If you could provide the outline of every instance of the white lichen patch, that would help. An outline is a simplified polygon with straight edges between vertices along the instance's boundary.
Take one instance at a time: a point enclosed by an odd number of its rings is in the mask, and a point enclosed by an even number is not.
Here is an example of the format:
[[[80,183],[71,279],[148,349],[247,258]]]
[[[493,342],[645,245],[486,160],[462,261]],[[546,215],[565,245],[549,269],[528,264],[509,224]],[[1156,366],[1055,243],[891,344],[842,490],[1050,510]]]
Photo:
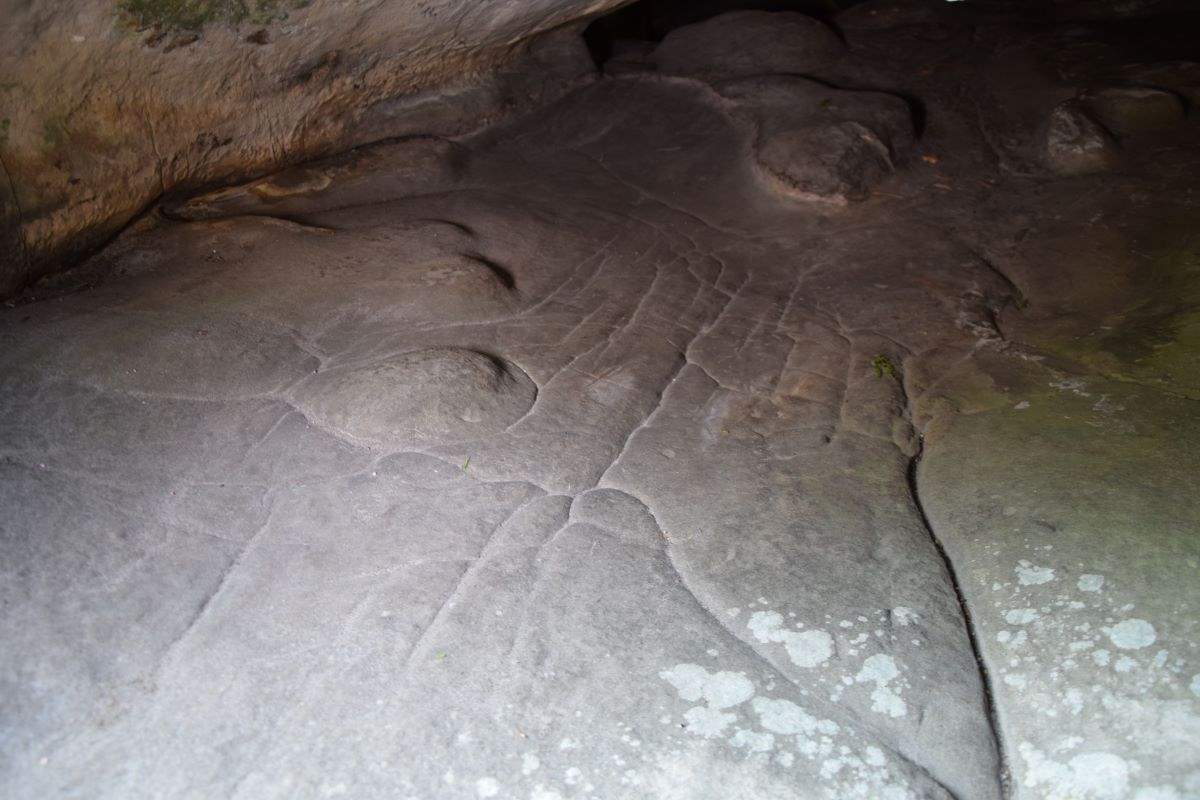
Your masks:
[[[1015,609],[1007,611],[1004,616],[1006,622],[1013,625],[1021,625],[1030,623],[1038,619],[1040,615],[1035,608],[1024,608],[1022,609]]]
[[[886,759],[883,753],[878,747],[872,746],[868,746],[864,752],[864,758],[867,764],[877,767],[886,765]]]
[[[680,698],[690,702],[704,702],[686,711],[684,717],[689,732],[708,738],[718,738],[737,718],[736,714],[725,711],[750,699],[755,693],[754,683],[741,672],[708,672],[704,667],[694,664],[680,664],[658,674],[675,688]]]
[[[710,672],[695,664],[681,664],[660,673],[686,701],[705,703],[691,708],[686,716],[690,733],[705,735],[717,727],[728,746],[745,754],[740,763],[771,763],[778,768],[803,770],[827,787],[820,796],[838,800],[917,800],[909,784],[907,769],[877,745],[861,741],[857,731],[844,729],[832,720],[819,718],[793,700],[756,695],[754,684],[740,672]],[[884,686],[898,680],[899,671],[887,656],[881,656],[863,666],[872,681],[881,681]],[[746,725],[746,717],[733,710],[749,700],[756,724]],[[691,769],[686,780],[694,780]]]
[[[1140,649],[1155,643],[1157,636],[1154,627],[1147,621],[1140,619],[1128,619],[1109,627],[1101,629],[1118,649]]]
[[[896,688],[891,684],[899,678],[900,672],[893,657],[886,654],[877,654],[867,658],[855,678],[858,683],[874,683],[875,687],[871,694],[873,711],[892,717],[901,717],[907,713],[907,707]]]
[[[1018,747],[1025,764],[1025,774],[1022,782],[1027,788],[1039,790],[1037,796],[1050,800],[1121,800],[1127,796],[1132,765],[1124,759],[1108,752],[1090,752],[1077,755],[1065,762],[1056,762],[1026,741]]]
[[[1083,710],[1084,704],[1084,696],[1082,691],[1078,688],[1073,687],[1067,690],[1064,694],[1064,703],[1068,709],[1073,715],[1077,715]]]
[[[753,698],[752,705],[762,727],[780,737],[794,737],[797,753],[818,766],[820,778],[830,787],[829,797],[869,800],[892,798],[909,800],[913,797],[906,786],[897,781],[889,760],[883,750],[874,745],[855,745],[853,732],[844,732],[835,721],[818,718],[796,703],[783,699],[760,697]],[[792,766],[791,753],[776,758],[779,763]]]
[[[481,798],[489,798],[494,797],[500,793],[500,786],[497,780],[491,777],[481,777],[475,783],[476,793]]]
[[[1166,786],[1160,786],[1158,787],[1146,787],[1138,790],[1134,796],[1133,800],[1188,800],[1185,796],[1172,787]],[[1196,779],[1195,783],[1200,785],[1200,779]]]
[[[717,738],[723,735],[727,727],[735,722],[737,718],[735,714],[704,706],[696,706],[685,712],[684,717],[689,732],[707,738]]]
[[[1023,674],[1017,673],[1009,673],[1004,675],[1003,681],[1010,686],[1019,689],[1024,689],[1027,687],[1028,683],[1027,677]]]
[[[1173,640],[1155,618],[1133,618],[1135,606],[1115,575],[1104,576],[1094,565],[1091,572],[1074,572],[1084,564],[1064,561],[1057,573],[1035,554],[1014,569],[1015,580],[992,583],[994,608],[987,643],[997,648],[991,665],[997,678],[995,688],[1002,702],[1021,709],[1014,729],[1027,741],[1017,749],[1012,767],[1022,795],[1043,800],[1138,800],[1155,797],[1159,790],[1189,798],[1184,785],[1164,786],[1174,776],[1197,774],[1196,789],[1200,789],[1200,761],[1187,754],[1200,753],[1200,719],[1192,709],[1200,695],[1200,675],[1194,691],[1187,685],[1194,670],[1192,643]],[[1027,554],[1044,552],[1043,542],[1031,538],[1027,544]],[[1070,581],[1062,580],[1064,570],[1071,570]]]
[[[771,732],[783,735],[793,735],[799,738],[798,746],[802,752],[815,752],[822,747],[832,747],[832,737],[838,733],[839,727],[835,721],[818,719],[793,702],[787,700],[758,697],[753,700],[752,707],[764,728]],[[816,747],[809,746],[815,741]]]
[[[745,749],[753,753],[764,753],[771,752],[775,746],[775,738],[773,734],[760,732],[744,729],[738,729],[730,739],[731,744],[736,747]]]
[[[834,640],[830,634],[820,629],[797,631],[785,628],[783,616],[776,611],[756,611],[751,616],[747,624],[750,631],[759,642],[768,643],[778,643],[783,645],[791,661],[798,667],[807,668],[815,667],[829,660],[834,653]]]
[[[1018,582],[1021,586],[1039,585],[1047,583],[1053,580],[1055,576],[1054,569],[1047,567],[1036,566],[1025,560],[1020,560],[1018,565],[1014,570],[1017,576]]]
[[[669,670],[662,671],[659,675],[672,684],[683,699],[694,702],[703,699],[712,707],[720,709],[727,708],[744,702],[752,697],[755,691],[753,683],[742,672],[722,672],[710,673],[701,666],[693,664],[681,664]]]

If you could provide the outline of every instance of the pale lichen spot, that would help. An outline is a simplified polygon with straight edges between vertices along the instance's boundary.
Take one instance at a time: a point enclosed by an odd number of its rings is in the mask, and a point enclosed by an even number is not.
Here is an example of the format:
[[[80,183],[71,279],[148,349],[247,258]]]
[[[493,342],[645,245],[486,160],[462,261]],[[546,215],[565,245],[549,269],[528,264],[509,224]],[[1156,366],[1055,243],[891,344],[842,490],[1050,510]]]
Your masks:
[[[769,731],[785,735],[802,735],[809,736],[817,734],[832,735],[839,731],[839,726],[831,720],[819,720],[796,704],[788,700],[759,697],[752,702],[752,707],[759,717],[761,725]]]
[[[730,739],[730,743],[736,747],[743,748],[751,752],[764,753],[773,751],[775,744],[775,738],[772,734],[743,729],[738,729]]]
[[[1147,621],[1140,619],[1128,619],[1109,627],[1101,629],[1115,646],[1121,649],[1140,649],[1155,643],[1157,636],[1154,627]]]
[[[1160,786],[1158,787],[1146,787],[1138,790],[1133,800],[1186,800],[1185,796],[1180,794],[1174,787],[1166,786]]]
[[[815,667],[825,662],[834,654],[834,642],[832,636],[825,631],[818,629],[795,631],[783,627],[784,623],[782,615],[774,611],[756,611],[749,619],[747,626],[758,641],[766,643],[778,643],[783,645],[791,661],[797,666],[805,668]]]
[[[744,702],[752,697],[755,690],[752,682],[742,672],[722,672],[710,673],[701,666],[693,664],[679,664],[671,669],[660,672],[660,676],[672,684],[681,698],[693,702],[704,700],[712,707],[722,709]]]
[[[736,721],[736,715],[706,706],[696,706],[685,712],[684,717],[689,732],[706,738],[716,738],[721,736],[729,725]]]
[[[1024,586],[1045,584],[1053,580],[1055,576],[1055,572],[1052,568],[1036,566],[1025,560],[1020,560],[1015,570],[1019,584]]]
[[[687,729],[694,734],[709,738],[719,737],[737,719],[736,715],[725,710],[749,700],[756,692],[753,684],[742,672],[709,672],[701,666],[693,664],[680,664],[668,670],[663,671],[658,674],[673,686],[681,699],[706,704],[693,707],[684,714]]]
[[[871,694],[873,711],[892,717],[901,717],[907,713],[907,706],[896,690],[889,685],[901,674],[892,656],[885,654],[876,654],[866,659],[855,680],[860,683],[874,683],[875,687]]]
[[[1023,784],[1028,788],[1038,790],[1038,796],[1050,800],[1123,800],[1127,795],[1130,771],[1130,764],[1120,757],[1107,752],[1092,752],[1076,755],[1065,763],[1053,760],[1028,742],[1023,742],[1018,748],[1026,766]]]
[[[1009,624],[1016,625],[1028,624],[1038,619],[1040,615],[1035,609],[1028,608],[1022,609],[1014,609],[1005,613],[1004,618]]]

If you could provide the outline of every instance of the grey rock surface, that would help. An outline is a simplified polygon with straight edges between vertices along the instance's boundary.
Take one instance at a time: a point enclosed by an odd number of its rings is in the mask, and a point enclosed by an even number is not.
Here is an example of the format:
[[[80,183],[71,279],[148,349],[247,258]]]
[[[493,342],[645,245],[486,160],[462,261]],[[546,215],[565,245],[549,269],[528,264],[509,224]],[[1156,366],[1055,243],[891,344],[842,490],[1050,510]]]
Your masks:
[[[536,399],[537,387],[520,369],[499,358],[468,349],[437,347],[400,353],[380,360],[334,366],[316,374],[295,390],[298,408],[314,423],[352,441],[385,451],[499,434],[526,415]]]
[[[913,51],[886,29],[842,66],[878,90],[838,89],[794,76],[685,77],[638,72],[589,82],[551,104],[465,136],[405,137],[166,205],[75,272],[0,311],[0,794],[12,798],[675,798],[690,800],[1187,800],[1200,791],[1200,611],[1195,402],[1200,398],[1194,190],[1200,176],[1195,120],[1185,118],[1145,148],[1131,140],[1119,172],[1061,177],[1014,169],[1040,120],[1006,110],[1050,108],[1063,97],[1058,74],[985,77],[975,69],[1020,36],[1040,64],[1052,45],[984,18],[948,46],[973,54],[960,71],[911,71]],[[814,130],[784,163],[816,174],[853,204],[804,203],[762,175],[772,140]],[[828,133],[859,125],[888,157],[867,171],[853,147]],[[961,100],[989,92],[1018,136]],[[918,127],[899,80],[927,112]]]

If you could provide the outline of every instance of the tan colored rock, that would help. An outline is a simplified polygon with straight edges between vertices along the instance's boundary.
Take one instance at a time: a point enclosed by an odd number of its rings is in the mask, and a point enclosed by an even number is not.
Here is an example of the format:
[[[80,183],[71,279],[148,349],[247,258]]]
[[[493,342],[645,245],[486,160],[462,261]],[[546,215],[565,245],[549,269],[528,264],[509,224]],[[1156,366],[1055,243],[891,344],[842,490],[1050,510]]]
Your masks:
[[[434,0],[422,3],[315,0],[252,0],[243,4],[203,0],[185,5],[167,0],[6,0],[0,12],[0,169],[0,296],[100,244],[165,193],[242,180],[296,162],[388,137],[418,134],[457,135],[509,110],[558,92],[591,69],[585,48],[574,32],[530,45],[533,37],[618,4],[617,0],[529,0],[525,2]]]

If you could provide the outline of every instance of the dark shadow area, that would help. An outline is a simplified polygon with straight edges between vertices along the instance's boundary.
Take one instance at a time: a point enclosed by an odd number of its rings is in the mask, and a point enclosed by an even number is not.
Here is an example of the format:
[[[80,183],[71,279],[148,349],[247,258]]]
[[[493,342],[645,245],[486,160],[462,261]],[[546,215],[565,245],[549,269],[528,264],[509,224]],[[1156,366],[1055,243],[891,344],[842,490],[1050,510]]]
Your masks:
[[[723,13],[737,10],[790,11],[826,19],[855,4],[861,0],[641,0],[593,21],[585,31],[584,37],[597,64],[602,64],[614,54],[614,42],[621,40],[659,41],[672,30]]]
[[[864,0],[640,0],[593,21],[584,32],[584,37],[596,65],[601,69],[613,58],[640,61],[671,31],[727,12],[748,10],[778,12],[794,12],[820,19],[832,26],[832,17]],[[915,132],[920,136],[926,125],[926,110],[923,102],[912,93],[866,84],[838,83],[808,75],[833,88],[888,92],[899,96],[909,105],[912,112]]]

